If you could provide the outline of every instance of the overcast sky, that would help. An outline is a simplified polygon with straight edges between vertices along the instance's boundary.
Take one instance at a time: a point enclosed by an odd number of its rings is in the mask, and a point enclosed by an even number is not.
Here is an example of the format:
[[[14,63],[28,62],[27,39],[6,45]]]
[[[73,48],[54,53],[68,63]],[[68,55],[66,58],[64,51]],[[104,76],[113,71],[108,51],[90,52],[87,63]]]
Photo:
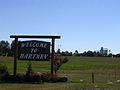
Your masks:
[[[101,46],[110,49],[112,53],[120,53],[120,0],[0,0],[0,40],[7,40],[11,42],[12,39],[9,38],[10,35],[24,35],[22,34],[31,35],[60,35],[62,38],[60,40],[56,40],[56,49],[61,48],[61,50],[65,50],[72,51],[79,50],[77,51],[82,52],[86,50],[99,50]]]

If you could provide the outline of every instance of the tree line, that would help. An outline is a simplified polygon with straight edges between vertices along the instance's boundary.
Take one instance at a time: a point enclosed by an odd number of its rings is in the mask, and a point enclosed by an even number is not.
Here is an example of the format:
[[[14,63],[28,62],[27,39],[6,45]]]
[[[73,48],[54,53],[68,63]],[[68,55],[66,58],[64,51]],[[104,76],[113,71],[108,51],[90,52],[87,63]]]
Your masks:
[[[89,51],[91,50],[87,51],[82,52],[84,53],[79,53],[78,50],[75,50],[75,52],[65,51],[60,51],[60,49],[58,49],[56,53],[58,53],[62,56],[81,56],[85,57],[83,56],[88,57],[120,57],[120,53],[118,54],[111,54],[113,53],[106,54],[102,54],[98,51]],[[1,40],[0,43],[0,56],[13,56],[14,54],[14,45],[15,41],[13,39],[12,43],[10,43],[7,41]]]
[[[75,50],[74,54],[73,52],[65,51],[61,51],[60,53],[60,50],[58,50],[61,56],[75,56],[88,57],[120,57],[120,53],[116,54],[108,53],[110,54],[102,54],[98,51],[89,51],[91,50],[87,51],[82,52],[84,53],[79,53],[78,50]]]

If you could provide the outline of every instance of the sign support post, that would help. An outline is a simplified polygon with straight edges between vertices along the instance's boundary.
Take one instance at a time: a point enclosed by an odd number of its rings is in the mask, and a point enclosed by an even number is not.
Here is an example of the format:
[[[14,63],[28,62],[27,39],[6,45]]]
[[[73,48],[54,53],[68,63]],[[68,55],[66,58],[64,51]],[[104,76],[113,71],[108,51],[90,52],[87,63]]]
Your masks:
[[[18,54],[17,56],[18,48],[18,44],[17,46],[18,42],[18,38],[15,38],[15,39],[14,52],[14,70],[13,75],[16,76],[17,70],[17,58]]]
[[[53,76],[54,72],[54,48],[55,40],[56,39],[52,38],[52,50],[51,63],[51,73]]]

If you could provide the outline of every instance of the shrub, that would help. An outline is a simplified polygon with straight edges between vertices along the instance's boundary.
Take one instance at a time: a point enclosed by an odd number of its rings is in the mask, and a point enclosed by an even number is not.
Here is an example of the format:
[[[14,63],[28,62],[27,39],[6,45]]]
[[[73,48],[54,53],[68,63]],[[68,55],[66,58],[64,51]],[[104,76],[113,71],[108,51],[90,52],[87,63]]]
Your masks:
[[[27,82],[41,82],[41,75],[38,74],[33,72],[31,62],[29,62],[28,65],[26,73],[26,75],[24,75],[24,81]]]
[[[60,78],[56,75],[53,75],[49,73],[43,73],[41,76],[42,81],[45,82],[58,82]]]
[[[24,82],[25,78],[24,79],[24,74],[17,74],[14,78],[14,82]]]
[[[37,74],[26,75],[24,74],[18,74],[15,76],[12,75],[8,77],[10,78],[7,79],[7,82],[13,82],[22,83],[25,82],[23,83],[32,82],[41,82],[41,76]]]
[[[68,80],[68,78],[66,77],[61,77],[59,80],[59,82],[67,82]]]
[[[8,69],[7,69],[6,65],[1,65],[0,63],[0,80],[6,81],[8,79],[9,75]]]
[[[43,82],[66,82],[67,80],[67,78],[63,78],[65,77],[61,78],[56,75],[57,74],[53,75],[49,73],[44,73],[41,75],[33,72],[32,70],[31,63],[29,63],[28,66],[26,73],[27,74],[17,74],[16,76],[12,75],[9,75],[8,69],[7,69],[6,65],[0,65],[0,81],[11,82],[16,82],[20,83],[25,82],[23,83],[28,82],[39,82],[40,84],[41,80]],[[66,59],[64,62],[65,62],[68,60]]]
[[[63,60],[63,63],[67,63],[69,60],[66,56]]]
[[[16,76],[12,75],[9,75],[7,67],[4,65],[0,65],[0,79],[1,81],[10,82],[20,82],[18,83],[25,82],[41,82],[41,75],[38,74],[33,72],[31,66],[31,64],[29,64],[27,69],[26,74],[17,74]]]
[[[67,57],[63,58],[57,55],[56,54],[54,61],[54,67],[55,75],[56,73],[65,62],[66,64],[69,60]]]
[[[34,74],[32,78],[32,81],[35,82],[41,82],[41,76],[37,74]]]
[[[30,61],[29,61],[26,73],[26,75],[30,75],[33,74],[32,66]]]
[[[24,75],[24,78],[25,82],[41,82],[41,76],[38,74],[32,73],[34,74]]]

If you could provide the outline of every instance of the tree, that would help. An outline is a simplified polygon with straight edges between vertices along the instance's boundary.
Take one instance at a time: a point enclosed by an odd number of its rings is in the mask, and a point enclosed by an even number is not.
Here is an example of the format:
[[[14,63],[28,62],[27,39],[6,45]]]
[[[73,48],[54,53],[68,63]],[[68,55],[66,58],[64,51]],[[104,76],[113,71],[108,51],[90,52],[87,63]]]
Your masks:
[[[15,43],[15,40],[13,40],[11,44],[11,54],[13,57],[14,53]]]
[[[72,52],[69,52],[69,56],[72,56],[73,55]]]
[[[87,56],[94,56],[94,53],[92,51],[88,51],[87,54]]]
[[[57,54],[60,54],[61,53],[59,48],[57,51]]]
[[[119,53],[115,55],[118,57],[120,57],[120,53]]]
[[[61,54],[61,56],[72,56],[72,52],[64,51],[66,52],[62,51]]]
[[[77,56],[79,55],[78,51],[76,49],[74,55]]]
[[[5,56],[9,55],[8,54],[9,51],[10,53],[10,45],[8,41],[6,41],[2,40],[1,42],[0,40],[0,55]]]
[[[84,56],[90,56],[90,57],[94,56],[94,53],[91,51],[87,51],[86,53],[86,51],[81,55]]]
[[[11,50],[10,55],[13,56],[14,54],[15,44],[15,40],[13,40],[11,44]],[[20,41],[17,42],[17,43],[18,44]]]
[[[111,53],[109,53],[108,57],[112,57],[114,55]]]
[[[63,50],[61,53],[61,56],[65,56],[65,52]]]

